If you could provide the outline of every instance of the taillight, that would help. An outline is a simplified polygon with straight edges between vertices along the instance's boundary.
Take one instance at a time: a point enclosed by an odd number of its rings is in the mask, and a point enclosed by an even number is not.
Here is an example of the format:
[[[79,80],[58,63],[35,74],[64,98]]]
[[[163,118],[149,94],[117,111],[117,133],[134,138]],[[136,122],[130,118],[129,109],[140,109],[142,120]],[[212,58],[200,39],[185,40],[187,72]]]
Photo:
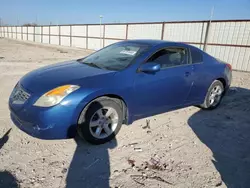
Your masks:
[[[226,65],[229,69],[230,70],[232,71],[232,67],[231,64],[226,63]]]

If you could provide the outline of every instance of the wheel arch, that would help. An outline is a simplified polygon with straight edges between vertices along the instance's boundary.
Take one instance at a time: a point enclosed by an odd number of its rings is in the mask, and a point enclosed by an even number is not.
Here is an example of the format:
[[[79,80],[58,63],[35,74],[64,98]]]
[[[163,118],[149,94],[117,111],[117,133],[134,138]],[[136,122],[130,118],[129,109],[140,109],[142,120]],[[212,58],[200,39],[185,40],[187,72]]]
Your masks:
[[[223,84],[224,88],[224,90],[227,86],[226,78],[225,80],[223,77],[218,77],[220,78],[215,79],[221,82]]]
[[[128,124],[129,111],[128,108],[126,101],[120,96],[115,94],[108,94],[104,95],[96,98],[105,97],[112,98],[113,100],[117,100],[117,102],[120,102],[122,107],[123,115],[123,122],[124,124]]]
[[[87,107],[97,99],[99,98],[103,98],[106,97],[111,99],[115,101],[122,106],[123,116],[123,123],[125,124],[129,124],[130,120],[129,119],[129,110],[128,105],[125,99],[121,96],[117,94],[109,93],[110,94],[106,94],[96,95],[94,96],[85,103],[85,105],[80,108],[80,112],[78,114],[77,119],[77,123],[79,119],[83,110],[87,108],[89,108]]]

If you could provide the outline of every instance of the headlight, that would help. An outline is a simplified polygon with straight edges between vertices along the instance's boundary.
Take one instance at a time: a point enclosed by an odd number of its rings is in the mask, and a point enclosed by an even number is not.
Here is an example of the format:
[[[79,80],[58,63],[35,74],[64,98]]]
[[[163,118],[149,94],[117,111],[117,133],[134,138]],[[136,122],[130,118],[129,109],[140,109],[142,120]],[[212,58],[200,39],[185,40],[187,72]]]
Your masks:
[[[34,106],[45,107],[50,107],[56,105],[62,101],[65,97],[74,91],[80,88],[79,86],[75,85],[64,85],[51,90],[46,93],[39,98],[34,104]]]

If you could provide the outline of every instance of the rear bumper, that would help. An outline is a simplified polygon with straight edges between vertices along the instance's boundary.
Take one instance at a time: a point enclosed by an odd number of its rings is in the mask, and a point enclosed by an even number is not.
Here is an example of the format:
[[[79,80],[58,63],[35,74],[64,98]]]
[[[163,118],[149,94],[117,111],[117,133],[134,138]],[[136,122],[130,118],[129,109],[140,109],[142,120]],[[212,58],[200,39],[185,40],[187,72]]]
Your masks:
[[[232,78],[232,71],[230,71],[227,73],[228,81],[228,90],[230,86],[231,86]]]

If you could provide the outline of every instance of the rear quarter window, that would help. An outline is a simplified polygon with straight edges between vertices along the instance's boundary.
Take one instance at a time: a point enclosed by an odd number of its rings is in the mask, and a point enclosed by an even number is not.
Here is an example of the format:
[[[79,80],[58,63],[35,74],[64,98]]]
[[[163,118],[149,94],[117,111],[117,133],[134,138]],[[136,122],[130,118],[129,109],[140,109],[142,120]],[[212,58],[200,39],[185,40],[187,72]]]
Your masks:
[[[190,50],[192,58],[192,64],[201,63],[203,62],[203,56],[202,52],[198,49],[194,48],[191,48]]]

